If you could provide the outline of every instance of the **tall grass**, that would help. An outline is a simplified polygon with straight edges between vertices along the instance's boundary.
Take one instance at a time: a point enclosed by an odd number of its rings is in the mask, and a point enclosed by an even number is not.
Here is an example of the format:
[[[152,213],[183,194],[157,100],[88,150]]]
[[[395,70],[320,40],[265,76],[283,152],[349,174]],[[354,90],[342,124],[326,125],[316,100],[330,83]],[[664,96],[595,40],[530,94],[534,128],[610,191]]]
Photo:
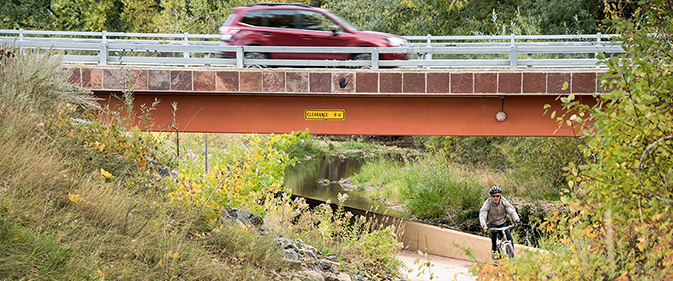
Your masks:
[[[401,261],[397,260],[396,255],[403,245],[396,238],[403,234],[402,220],[379,219],[374,216],[355,216],[349,212],[344,212],[343,203],[349,197],[345,194],[340,194],[336,209],[332,208],[330,202],[310,209],[304,200],[300,198],[291,202],[288,197],[277,199],[267,216],[267,226],[276,232],[288,237],[297,237],[321,250],[324,256],[337,256],[339,261],[343,261],[342,269],[351,273],[356,273],[365,270],[370,274],[377,276],[398,276],[402,265]]]
[[[198,210],[173,206],[166,204],[160,193],[142,191],[133,185],[138,181],[114,181],[96,166],[105,161],[114,161],[129,155],[106,156],[99,162],[90,160],[107,147],[90,145],[77,136],[79,125],[72,118],[81,116],[73,105],[91,108],[98,108],[90,92],[65,82],[70,76],[53,53],[25,51],[10,61],[4,61],[0,67],[0,98],[0,211],[0,280],[101,280],[106,279],[139,280],[190,279],[224,280],[277,279],[272,269],[278,268],[281,259],[267,258],[279,254],[279,249],[265,238],[252,233],[228,231],[229,239],[221,239],[217,233],[218,225],[203,220]],[[155,185],[152,172],[138,167],[148,177],[142,180],[145,185]],[[244,249],[247,254],[242,256],[226,251],[231,248]],[[113,141],[120,142],[131,134],[113,134]],[[120,128],[113,126],[102,126],[108,128]]]
[[[425,219],[433,219],[443,217],[450,213],[473,209],[480,206],[486,190],[480,179],[457,167],[440,154],[423,156],[418,160],[400,161],[383,158],[365,163],[359,173],[351,177],[353,182],[375,199],[383,200],[399,204],[403,204],[410,213],[418,218]]]
[[[406,203],[406,208],[412,213],[421,218],[425,218],[432,219],[444,217],[450,212],[456,212],[473,209],[479,207],[481,198],[483,198],[483,187],[479,186],[471,176],[465,174],[461,174],[454,170],[444,158],[428,158],[426,160],[407,166],[404,176],[404,185],[401,186],[401,192]]]
[[[259,235],[255,229],[209,217],[213,212],[204,212],[203,205],[177,204],[169,196],[170,192],[158,174],[148,163],[148,156],[159,161],[175,147],[154,148],[170,138],[157,134],[144,133],[127,119],[109,117],[130,115],[98,107],[92,94],[86,90],[66,82],[70,76],[54,53],[27,51],[0,64],[0,99],[0,214],[0,279],[7,280],[259,280],[287,280],[294,274],[286,267],[274,235]],[[342,269],[355,273],[365,271],[375,274],[396,274],[400,265],[395,256],[400,247],[391,228],[368,228],[349,226],[350,231],[343,232],[345,213],[331,218],[326,212],[306,212],[302,215],[307,221],[320,222],[320,227],[286,233],[294,236],[313,238],[322,251],[341,255]],[[282,183],[282,170],[268,172],[266,152],[283,156],[282,145],[297,135],[250,137],[245,142],[238,137],[212,140],[219,148],[211,150],[215,172],[236,166],[238,174],[251,177],[260,194],[268,188]],[[203,135],[187,135],[183,143],[197,148],[176,158],[184,170],[203,175],[203,156],[198,153]],[[262,142],[273,147],[253,155],[255,166],[239,165],[245,157],[251,158],[246,151],[260,151]],[[282,220],[276,230],[296,229],[292,220]],[[297,209],[297,205],[270,204],[268,212],[275,213],[287,206]],[[227,190],[236,190],[238,183],[232,183]],[[374,224],[365,220],[361,226]]]
[[[373,200],[382,200],[396,202],[401,202],[403,198],[398,187],[402,185],[404,179],[403,172],[404,162],[388,158],[381,158],[368,162],[362,166],[359,172],[351,177],[352,182],[357,185],[358,190],[365,191]]]

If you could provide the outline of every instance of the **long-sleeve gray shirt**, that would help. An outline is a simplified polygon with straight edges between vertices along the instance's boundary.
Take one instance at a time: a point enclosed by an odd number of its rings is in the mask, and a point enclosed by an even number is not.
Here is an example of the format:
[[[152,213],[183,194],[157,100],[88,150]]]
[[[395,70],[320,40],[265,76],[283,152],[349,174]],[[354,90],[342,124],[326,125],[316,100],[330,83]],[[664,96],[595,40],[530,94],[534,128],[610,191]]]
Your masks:
[[[480,223],[483,229],[487,224],[491,223],[497,225],[503,225],[506,221],[506,216],[508,213],[514,221],[518,221],[519,217],[514,207],[503,197],[500,198],[499,204],[495,204],[490,197],[485,201],[485,202],[480,210],[479,217]]]

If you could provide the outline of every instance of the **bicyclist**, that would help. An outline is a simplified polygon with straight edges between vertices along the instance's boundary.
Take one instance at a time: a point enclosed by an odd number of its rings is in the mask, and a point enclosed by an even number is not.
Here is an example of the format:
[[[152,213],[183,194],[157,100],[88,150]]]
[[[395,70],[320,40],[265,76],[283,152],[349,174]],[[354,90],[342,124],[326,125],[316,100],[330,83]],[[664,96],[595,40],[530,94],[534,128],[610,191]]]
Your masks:
[[[506,216],[508,213],[513,221],[518,224],[520,220],[515,208],[502,196],[502,189],[497,186],[493,186],[489,191],[490,197],[484,203],[480,210],[479,217],[481,226],[486,232],[488,228],[498,228],[506,226]],[[496,239],[500,232],[498,231],[492,231],[490,235],[492,243],[492,255],[494,259],[498,256],[496,254],[497,250]],[[512,237],[509,230],[505,230],[505,234],[510,241],[513,241]]]

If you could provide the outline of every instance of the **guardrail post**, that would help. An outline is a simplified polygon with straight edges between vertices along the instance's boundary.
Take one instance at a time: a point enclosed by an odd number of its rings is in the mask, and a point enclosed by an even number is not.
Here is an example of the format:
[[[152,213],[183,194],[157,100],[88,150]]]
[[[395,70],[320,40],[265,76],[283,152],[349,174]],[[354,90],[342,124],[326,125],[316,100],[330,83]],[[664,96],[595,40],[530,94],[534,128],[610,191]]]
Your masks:
[[[183,45],[189,45],[189,39],[188,34],[186,31],[184,34],[184,41]],[[186,58],[190,58],[190,53],[188,52],[183,52],[183,57]],[[185,66],[186,67],[188,67],[187,63]]]
[[[371,60],[372,65],[372,69],[379,69],[379,52],[378,48],[374,48],[373,47],[371,56],[372,62]]]
[[[100,65],[107,65],[108,63],[108,44],[106,36],[106,31],[102,31],[102,36],[101,45],[99,53]]]
[[[527,59],[531,60],[533,59],[533,55],[529,53],[528,55],[527,53]],[[527,68],[532,68],[532,65],[529,64],[528,66],[527,64]]]
[[[25,29],[21,28],[19,30],[19,39],[21,42],[24,38],[24,30]]]
[[[597,40],[596,38],[597,46],[598,47],[599,47],[601,43],[601,34],[599,31],[597,34]],[[595,53],[595,57],[597,60],[598,53]],[[600,68],[600,64],[599,66],[597,63],[596,68]]]
[[[517,48],[515,44],[515,36],[513,33],[511,36],[510,55],[509,53],[510,65],[510,69],[516,69],[517,67],[517,60],[518,52]]]
[[[243,68],[244,67],[243,60],[244,57],[243,46],[238,46],[236,50],[236,67],[241,68]]]
[[[432,47],[431,42],[432,42],[431,35],[432,34],[427,34],[427,38],[426,45],[428,48]],[[425,56],[426,56],[426,60],[432,60],[432,53],[426,53]],[[432,68],[429,66],[424,67],[427,69],[428,69]]]

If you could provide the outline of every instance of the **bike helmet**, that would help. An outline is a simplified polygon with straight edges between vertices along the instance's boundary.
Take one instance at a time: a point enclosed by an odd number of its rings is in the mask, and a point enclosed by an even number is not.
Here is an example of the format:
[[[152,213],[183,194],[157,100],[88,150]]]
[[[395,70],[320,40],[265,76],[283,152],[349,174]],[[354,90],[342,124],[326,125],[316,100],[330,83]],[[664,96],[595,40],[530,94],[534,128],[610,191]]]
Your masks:
[[[489,191],[489,194],[492,195],[496,193],[502,193],[502,189],[497,186],[493,186]]]

